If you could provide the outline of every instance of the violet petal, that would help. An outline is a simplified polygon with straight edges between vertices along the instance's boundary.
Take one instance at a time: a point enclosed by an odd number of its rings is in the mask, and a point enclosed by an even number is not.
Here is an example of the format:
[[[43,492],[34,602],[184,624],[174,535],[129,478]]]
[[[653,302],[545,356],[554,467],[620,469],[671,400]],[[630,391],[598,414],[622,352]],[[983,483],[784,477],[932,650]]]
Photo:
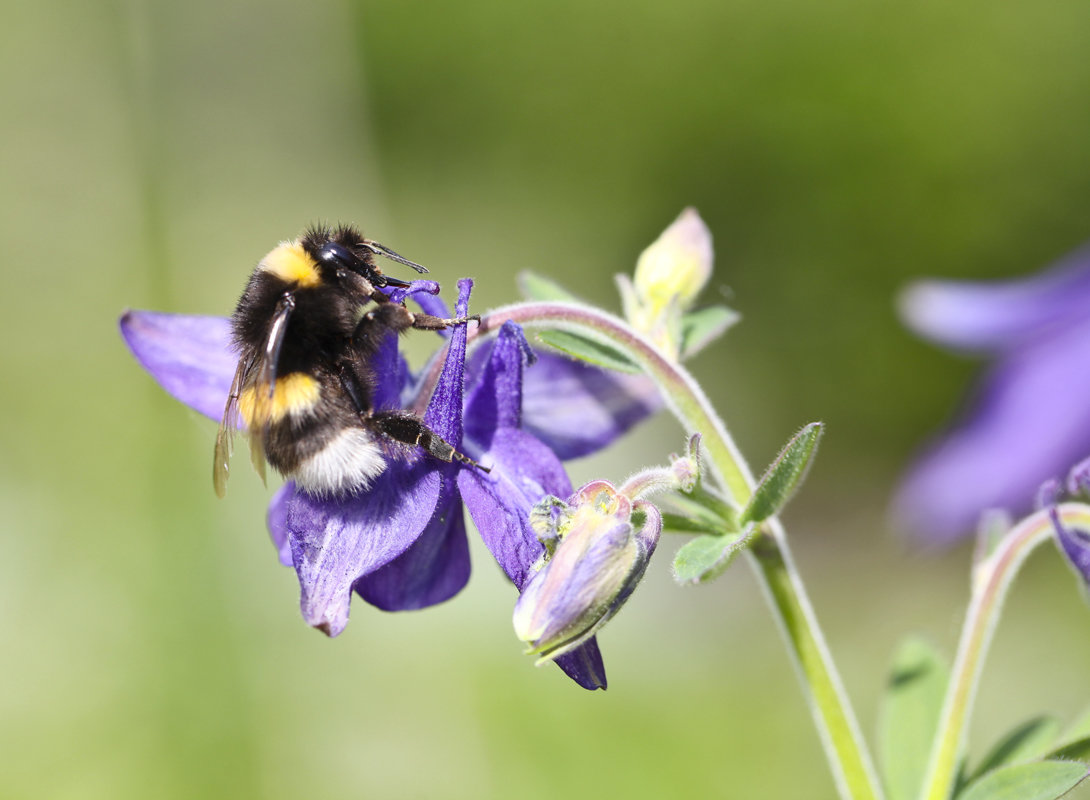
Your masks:
[[[900,517],[922,537],[936,543],[949,542],[974,528],[982,510],[997,506],[1019,512],[1029,508],[1037,488],[1048,478],[1061,474],[1090,451],[1090,405],[1084,401],[1090,387],[1090,318],[1050,337],[1011,352],[987,374],[965,420],[940,439],[907,476],[894,506]]]
[[[452,488],[443,492],[449,497],[439,502],[434,516],[418,539],[400,556],[379,569],[359,579],[354,587],[363,599],[382,610],[393,611],[418,609],[441,603],[457,594],[468,582],[470,574],[470,559],[463,510],[451,477],[443,478]]]
[[[510,320],[503,324],[491,346],[483,353],[484,365],[478,364],[471,391],[466,400],[465,422],[467,435],[481,451],[489,449],[494,432],[499,429],[514,429],[520,426],[522,410],[522,384],[526,365],[533,363],[533,356],[521,327]]]
[[[293,559],[287,524],[287,509],[288,503],[296,491],[294,482],[289,481],[277,490],[269,505],[266,518],[267,526],[272,541],[278,552],[280,563],[285,566],[293,567]]]
[[[120,330],[127,345],[140,364],[176,399],[218,422],[222,419],[227,398],[239,358],[231,349],[230,320],[222,317],[175,314],[144,311],[127,311],[120,320]]]
[[[339,634],[347,624],[352,586],[360,577],[376,570],[404,553],[417,539],[431,520],[439,498],[441,477],[431,464],[421,460],[411,467],[392,462],[367,491],[346,498],[320,499],[297,489],[287,498],[285,519],[295,567],[301,587],[301,609],[306,622],[332,636]]]
[[[473,468],[459,471],[458,484],[465,504],[488,549],[515,585],[521,589],[527,578],[528,570],[542,554],[543,548],[529,525],[529,510],[548,494],[563,498],[571,494],[571,484],[558,459],[548,448],[531,435],[516,429],[500,429],[494,435],[490,449],[480,456],[481,461],[493,467],[490,474]]]
[[[419,303],[419,298],[437,295],[440,290],[440,284],[433,280],[412,280],[407,287],[385,287],[381,290],[395,303],[401,303],[410,298]]]
[[[555,663],[570,677],[583,688],[590,690],[607,689],[607,680],[603,660],[595,637],[591,637],[579,647],[556,658]]]
[[[990,282],[922,281],[910,287],[901,298],[901,313],[907,324],[924,337],[953,348],[971,350],[1003,350],[1083,319],[1090,313],[1090,247],[1086,247],[1064,259],[1049,270],[1025,279]]]
[[[549,446],[563,461],[591,454],[605,447],[662,407],[662,400],[654,383],[646,377],[608,371],[552,353],[538,353],[537,361],[526,371],[523,385],[522,426]]]

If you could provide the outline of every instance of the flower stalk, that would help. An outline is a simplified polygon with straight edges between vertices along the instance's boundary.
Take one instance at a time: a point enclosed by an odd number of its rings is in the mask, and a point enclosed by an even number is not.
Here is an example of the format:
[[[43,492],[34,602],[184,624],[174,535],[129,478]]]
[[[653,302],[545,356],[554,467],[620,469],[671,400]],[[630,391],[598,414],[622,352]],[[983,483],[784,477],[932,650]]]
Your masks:
[[[805,687],[822,741],[841,797],[857,800],[882,797],[870,756],[788,548],[785,531],[775,517],[763,523],[750,553]],[[541,302],[504,306],[483,317],[479,326],[469,332],[470,341],[498,329],[509,320],[528,327],[543,326],[585,336],[612,346],[630,359],[661,388],[662,397],[690,435],[699,433],[709,456],[709,465],[736,508],[743,509],[751,496],[756,482],[730,435],[697,382],[679,363],[667,357],[648,339],[611,314],[581,304]]]
[[[922,796],[926,800],[947,800],[951,795],[964,748],[966,729],[984,661],[1009,588],[1028,555],[1039,545],[1053,537],[1054,529],[1048,510],[1042,510],[1024,519],[1003,538],[992,553],[973,568],[972,593],[941,714]],[[1090,507],[1080,504],[1061,504],[1056,511],[1062,524],[1085,529],[1090,526]]]

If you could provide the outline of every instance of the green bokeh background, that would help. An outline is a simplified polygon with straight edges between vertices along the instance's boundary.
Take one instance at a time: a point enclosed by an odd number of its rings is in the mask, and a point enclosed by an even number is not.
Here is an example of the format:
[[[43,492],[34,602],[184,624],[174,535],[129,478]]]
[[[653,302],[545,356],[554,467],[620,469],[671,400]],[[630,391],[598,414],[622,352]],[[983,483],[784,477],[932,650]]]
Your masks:
[[[456,600],[425,612],[385,615],[357,602],[347,633],[332,642],[300,622],[294,574],[278,565],[262,524],[268,490],[240,471],[225,502],[215,500],[207,479],[214,425],[169,400],[125,353],[115,326],[124,307],[226,314],[256,259],[315,219],[359,221],[368,233],[429,266],[440,281],[475,276],[477,310],[514,300],[516,272],[533,267],[609,308],[617,305],[612,281],[686,204],[698,207],[716,237],[716,286],[746,318],[726,339],[691,364],[758,469],[800,424],[822,418],[829,430],[812,479],[786,516],[799,561],[866,732],[873,731],[887,660],[902,634],[921,631],[951,653],[967,591],[968,548],[929,554],[909,547],[887,521],[888,498],[912,452],[952,414],[977,365],[941,354],[904,333],[893,312],[896,290],[921,274],[980,278],[1027,273],[1090,238],[1089,5],[1082,0],[1037,3],[754,0],[602,3],[242,2],[6,2],[0,32],[0,170],[3,258],[0,455],[0,798],[132,798],[833,797],[833,789],[801,693],[757,586],[742,563],[709,588],[674,588],[665,541],[644,585],[602,636],[611,689],[592,694],[522,656],[509,626],[513,593],[475,541],[475,580]],[[1090,616],[1066,567],[1049,551],[1031,559],[994,644],[971,733],[973,753],[1034,712],[1070,718],[1090,700]],[[571,465],[574,480],[622,476],[681,447],[680,430],[659,419],[603,455]]]

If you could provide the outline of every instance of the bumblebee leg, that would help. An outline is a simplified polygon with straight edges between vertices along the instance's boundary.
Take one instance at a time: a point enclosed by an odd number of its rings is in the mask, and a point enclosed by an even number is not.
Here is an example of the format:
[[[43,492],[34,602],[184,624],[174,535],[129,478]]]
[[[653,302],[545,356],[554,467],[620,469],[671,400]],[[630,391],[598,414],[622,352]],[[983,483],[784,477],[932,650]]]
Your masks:
[[[434,457],[446,462],[458,461],[478,468],[490,473],[490,468],[484,467],[460,452],[425,425],[423,421],[412,415],[395,412],[377,412],[370,416],[371,423],[383,434],[399,442],[419,446]]]
[[[446,319],[426,314],[419,313],[413,315],[413,322],[411,327],[422,330],[439,330],[451,327],[460,324],[464,324],[470,321],[475,321],[479,324],[481,318],[479,314],[456,318]]]
[[[387,331],[400,332],[411,328],[423,330],[439,330],[465,323],[471,320],[480,321],[479,315],[449,319],[445,319],[422,313],[414,313],[402,305],[394,303],[383,303],[376,306],[362,316],[353,334],[353,340],[358,344],[364,344],[376,348]]]

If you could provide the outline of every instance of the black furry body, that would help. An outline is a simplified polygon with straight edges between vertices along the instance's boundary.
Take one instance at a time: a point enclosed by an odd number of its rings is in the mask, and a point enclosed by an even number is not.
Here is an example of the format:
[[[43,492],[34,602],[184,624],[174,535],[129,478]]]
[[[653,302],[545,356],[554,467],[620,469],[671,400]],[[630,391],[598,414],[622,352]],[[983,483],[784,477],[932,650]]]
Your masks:
[[[234,426],[229,418],[243,409],[257,465],[260,453],[278,471],[317,493],[336,493],[365,485],[380,471],[386,457],[405,451],[405,445],[418,445],[441,460],[465,459],[411,413],[373,409],[373,359],[386,336],[411,328],[438,329],[466,320],[447,320],[410,312],[403,304],[391,302],[379,287],[409,285],[383,275],[374,262],[375,252],[416,267],[382,246],[363,238],[355,228],[344,226],[335,229],[315,228],[271,252],[253,272],[232,316],[233,345],[239,354],[239,366],[220,437]],[[215,473],[217,493],[225,482],[230,445],[217,445]],[[290,386],[305,386],[305,391],[288,392]]]

